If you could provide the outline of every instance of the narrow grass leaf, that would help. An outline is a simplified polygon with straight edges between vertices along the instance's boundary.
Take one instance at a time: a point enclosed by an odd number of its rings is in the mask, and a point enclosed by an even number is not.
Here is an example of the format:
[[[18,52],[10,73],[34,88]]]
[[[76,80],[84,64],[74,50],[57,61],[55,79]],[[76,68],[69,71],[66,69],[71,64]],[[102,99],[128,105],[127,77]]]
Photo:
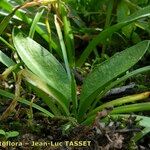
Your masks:
[[[20,7],[16,7],[12,12],[1,21],[0,26],[0,35],[1,35],[7,26],[14,15],[15,13]]]
[[[115,114],[119,113],[117,114],[122,113],[130,113],[137,112],[150,111],[150,102],[144,102],[146,103],[142,103],[127,105],[114,108],[112,112],[111,113],[111,114]]]
[[[150,93],[150,92],[144,92],[146,93],[137,94],[129,96],[123,97],[124,98],[119,98],[119,99],[108,102],[100,106],[88,114],[89,115],[85,117],[88,118],[81,123],[84,124],[91,124],[94,120],[96,116],[97,112],[99,112],[106,108],[110,107],[114,107],[120,105],[126,104],[128,103],[132,103],[138,101],[140,101],[149,97]],[[119,111],[114,114],[115,115],[120,115],[122,113],[127,113],[125,109],[124,106],[117,107],[119,110],[123,109],[122,111],[124,112]],[[144,126],[145,124],[144,120],[142,123],[141,121],[141,125]],[[142,110],[140,109],[138,110],[136,110],[140,112]],[[128,106],[130,106],[130,105],[126,105],[128,109]],[[121,107],[122,107],[124,108],[119,109]],[[132,109],[130,112],[132,113]],[[141,102],[139,105],[139,107],[141,103],[142,104]],[[149,107],[148,109],[150,109]],[[145,106],[145,103],[144,104]]]
[[[37,12],[34,18],[30,29],[29,36],[31,38],[35,37],[34,36],[34,32],[35,34],[37,24],[39,21],[44,11],[44,9],[42,9],[42,10]]]
[[[75,116],[76,117],[77,117],[77,113],[78,103],[76,90],[77,88],[75,78],[73,73],[70,75],[72,75],[71,78],[71,90],[72,102],[73,106],[71,107],[73,107],[72,112]]]
[[[0,7],[6,10],[9,12],[11,12],[13,8],[10,3],[6,0],[1,0],[0,3]],[[8,10],[9,10],[10,11],[8,11]]]
[[[15,51],[15,48],[4,39],[5,38],[0,37],[0,41],[1,41],[5,44],[13,51]]]
[[[118,3],[117,10],[117,20],[119,22],[117,23],[122,22],[122,20],[126,19],[130,14],[131,13],[128,5],[125,1],[121,1]],[[133,23],[130,24],[122,28],[122,33],[128,38],[130,38],[132,35],[133,30],[134,32],[135,24]]]
[[[9,67],[16,64],[15,63],[12,59],[11,59],[4,53],[0,50],[0,62],[6,66]]]
[[[107,12],[105,24],[105,28],[109,27],[111,23],[111,18],[114,5],[114,0],[111,0],[108,5],[107,8]]]
[[[109,107],[113,107],[121,105],[128,103],[132,103],[138,101],[140,101],[149,97],[150,96],[150,92],[145,92],[143,93],[138,94],[122,97],[117,99],[103,104],[95,109],[93,111],[89,112],[88,116],[95,114],[100,111],[101,111],[106,108]]]
[[[67,53],[65,44],[63,38],[63,37],[60,26],[59,24],[57,15],[54,15],[55,24],[56,28],[60,43],[63,55],[64,63],[65,61],[65,66],[68,76],[68,77],[71,82],[71,74],[69,65]]]
[[[130,15],[130,10],[126,2],[121,0],[121,1],[118,2],[117,7],[117,21],[120,22],[125,19],[128,18],[126,17]]]
[[[128,17],[121,22],[110,27],[104,30],[99,34],[91,41],[87,47],[83,52],[78,60],[76,64],[78,67],[82,66],[82,65],[88,57],[98,44],[107,44],[107,43],[110,39],[111,35],[115,32],[116,32],[122,28],[123,27],[127,25],[132,22],[144,17],[149,16],[150,16],[150,6],[148,6],[144,8],[139,10]]]
[[[66,45],[67,53],[69,64],[72,68],[73,67],[75,66],[75,52],[74,43],[74,39],[71,27],[70,22],[67,16],[67,12],[68,13],[65,9],[63,5],[62,7],[61,12],[62,16],[62,18],[64,25],[64,36]]]

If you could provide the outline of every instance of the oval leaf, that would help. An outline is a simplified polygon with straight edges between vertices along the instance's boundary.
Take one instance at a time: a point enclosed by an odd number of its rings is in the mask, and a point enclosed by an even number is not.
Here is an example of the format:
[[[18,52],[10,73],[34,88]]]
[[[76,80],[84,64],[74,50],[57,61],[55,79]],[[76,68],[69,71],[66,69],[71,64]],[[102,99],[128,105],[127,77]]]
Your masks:
[[[28,37],[24,37],[22,33],[18,33],[15,29],[13,36],[13,39],[14,45],[19,55],[25,64],[30,70],[44,81],[50,86],[56,90],[60,93],[61,93],[68,99],[70,99],[71,92],[70,89],[70,83],[66,72],[64,68],[63,67],[51,53],[39,44],[30,38]]]
[[[100,93],[104,88],[107,85],[113,80],[117,79],[117,77],[126,71],[139,61],[141,57],[142,57],[149,47],[149,45],[150,41],[143,41],[134,46],[131,47],[121,52],[116,54],[108,60],[103,63],[93,70],[85,80],[85,81],[82,88],[80,104],[79,113],[81,115],[83,115],[88,108],[92,103],[94,100]]]

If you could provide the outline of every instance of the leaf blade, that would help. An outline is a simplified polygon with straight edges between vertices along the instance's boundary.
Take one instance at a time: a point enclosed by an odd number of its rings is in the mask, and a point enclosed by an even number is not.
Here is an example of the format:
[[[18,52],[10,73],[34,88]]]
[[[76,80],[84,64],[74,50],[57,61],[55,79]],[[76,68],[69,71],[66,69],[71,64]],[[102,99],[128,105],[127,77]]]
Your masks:
[[[78,60],[76,64],[78,67],[82,66],[82,65],[87,58],[94,49],[99,43],[104,44],[106,44],[110,37],[113,33],[118,31],[119,30],[123,27],[127,25],[132,22],[144,17],[149,16],[150,16],[150,6],[148,6],[146,7],[142,9],[141,9],[128,17],[121,22],[110,27],[104,30],[100,33],[91,41],[87,47],[83,52]]]
[[[9,67],[16,64],[15,63],[12,59],[11,59],[4,53],[0,50],[0,62],[6,66]]]
[[[23,33],[18,33],[14,31],[13,36],[13,38],[14,44],[19,55],[23,61],[30,70],[44,81],[53,88],[60,93],[61,93],[65,96],[66,100],[65,104],[68,105],[70,97],[70,82],[69,80],[66,72],[62,65],[60,64],[54,56],[43,47],[34,41],[30,38],[29,37],[25,38],[22,34]]]
[[[89,75],[86,79],[84,83],[82,88],[80,104],[79,111],[79,115],[80,117],[85,113],[87,108],[91,105],[94,100],[104,88],[105,86],[106,85],[113,80],[115,80],[118,76],[126,71],[139,61],[149,47],[149,41],[143,41],[117,54],[116,54],[112,57],[111,58],[100,65],[94,70]]]

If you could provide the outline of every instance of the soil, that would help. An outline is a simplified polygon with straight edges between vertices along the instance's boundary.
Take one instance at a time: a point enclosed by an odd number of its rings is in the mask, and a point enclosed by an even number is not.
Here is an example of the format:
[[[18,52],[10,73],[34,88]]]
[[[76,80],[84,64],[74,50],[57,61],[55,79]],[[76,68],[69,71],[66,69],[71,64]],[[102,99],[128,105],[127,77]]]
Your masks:
[[[142,129],[135,120],[136,118],[131,116],[128,118],[119,118],[115,119],[113,118],[109,118],[109,122],[105,123],[101,121],[99,122],[103,116],[106,110],[99,113],[99,116],[96,117],[94,123],[90,126],[76,125],[78,126],[73,127],[69,130],[64,130],[64,125],[67,125],[67,121],[56,118],[51,119],[42,115],[38,113],[34,113],[34,118],[30,119],[25,115],[24,110],[21,110],[20,116],[16,114],[10,117],[5,121],[1,122],[1,128],[11,131],[13,130],[19,131],[20,135],[16,137],[7,139],[7,140],[2,137],[0,139],[1,143],[0,144],[0,150],[58,150],[119,150],[117,149],[126,150],[150,150],[150,135],[146,135],[142,140],[137,143],[132,142],[131,137],[132,139],[133,135]],[[13,144],[18,144],[18,146],[14,146]]]

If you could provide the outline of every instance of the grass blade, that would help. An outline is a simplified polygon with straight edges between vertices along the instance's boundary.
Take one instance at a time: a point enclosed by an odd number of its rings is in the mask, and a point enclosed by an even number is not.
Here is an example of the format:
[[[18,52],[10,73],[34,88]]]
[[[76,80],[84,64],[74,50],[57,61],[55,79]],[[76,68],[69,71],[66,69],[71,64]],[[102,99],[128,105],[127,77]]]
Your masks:
[[[127,25],[132,22],[144,17],[149,16],[150,16],[150,6],[148,6],[146,7],[142,9],[141,9],[130,16],[126,19],[121,22],[110,27],[104,30],[98,35],[97,36],[97,37],[92,40],[87,47],[83,52],[78,60],[76,64],[79,67],[81,67],[84,62],[99,43],[104,44],[106,44],[110,39],[111,35],[115,32],[119,30],[123,27]]]
[[[60,26],[58,20],[58,18],[55,14],[54,16],[55,24],[56,28],[60,43],[62,51],[65,64],[66,72],[67,70],[68,77],[70,80],[71,82],[71,76],[70,67],[69,66],[67,53],[63,38],[63,37]]]
[[[13,51],[15,51],[15,48],[4,39],[5,38],[0,37],[0,41],[1,41],[5,44]]]
[[[144,102],[146,103],[142,103],[127,105],[114,108],[112,112],[111,111],[112,114],[121,113],[128,113],[137,112],[150,111],[150,102]]]
[[[74,40],[73,34],[72,32],[70,22],[68,19],[66,10],[65,9],[63,5],[61,11],[62,15],[62,19],[64,24],[64,35],[66,46],[67,51],[68,61],[70,65],[70,67],[73,67],[71,68],[75,67],[75,55]]]
[[[0,35],[1,35],[7,26],[14,15],[15,13],[21,6],[20,6],[18,7],[17,7],[7,16],[1,21],[0,26]]]
[[[101,106],[98,107],[89,113],[88,116],[95,114],[99,111],[103,110],[103,109],[108,107],[112,107],[125,104],[128,103],[142,100],[148,98],[150,96],[150,92],[143,92],[145,93],[137,94],[133,95],[120,98],[117,99],[106,103],[101,105]]]
[[[42,9],[42,10],[37,12],[35,16],[32,24],[30,29],[29,36],[31,38],[35,37],[34,36],[34,35],[36,28],[37,24],[39,21],[44,11],[44,9]]]
[[[9,67],[16,64],[15,63],[12,59],[11,59],[4,53],[0,50],[0,62],[4,64],[5,66]]]

